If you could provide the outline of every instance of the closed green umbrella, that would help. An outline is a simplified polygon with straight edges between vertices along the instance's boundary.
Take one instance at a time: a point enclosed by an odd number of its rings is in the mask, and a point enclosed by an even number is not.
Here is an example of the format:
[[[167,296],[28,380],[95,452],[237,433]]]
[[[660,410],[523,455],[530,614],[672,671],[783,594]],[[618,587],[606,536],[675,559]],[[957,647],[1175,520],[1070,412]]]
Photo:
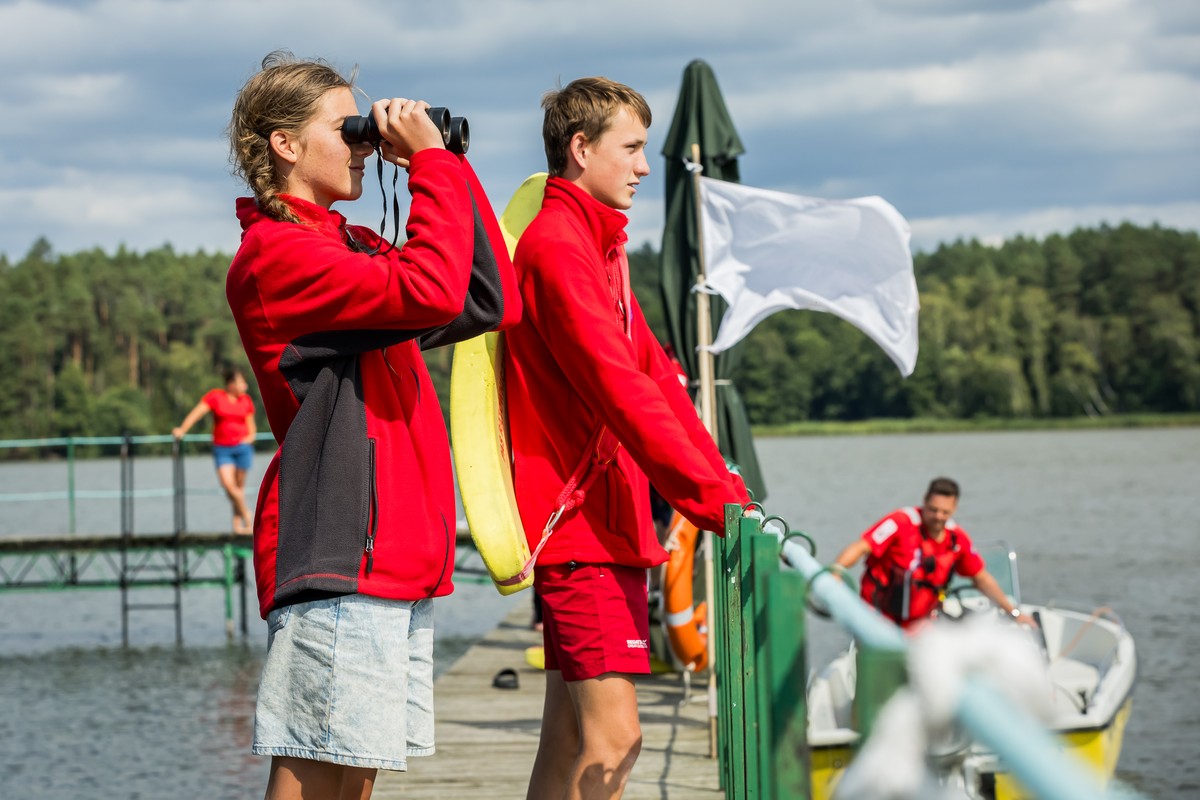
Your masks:
[[[738,392],[728,377],[737,361],[740,347],[731,348],[712,359],[702,359],[696,349],[701,337],[698,321],[701,310],[706,308],[713,324],[704,327],[704,339],[710,344],[727,304],[718,296],[700,298],[694,290],[701,269],[695,180],[686,163],[698,160],[705,176],[738,183],[737,157],[744,152],[711,67],[700,59],[686,66],[675,114],[664,144],[666,195],[666,213],[661,256],[661,289],[669,336],[683,367],[697,390],[702,376],[713,384],[713,392],[700,392],[702,410],[707,425],[715,424],[718,444],[725,457],[737,465],[749,490],[760,500],[766,495],[744,405]],[[709,659],[710,757],[717,756],[716,662],[712,637],[707,641]],[[708,630],[714,632],[714,582],[711,533],[706,532],[704,575]]]
[[[694,60],[686,67],[676,109],[662,152],[665,158],[666,212],[661,255],[661,291],[670,340],[694,387],[700,373],[697,346],[697,298],[693,288],[700,270],[694,183],[685,161],[693,159],[693,144],[700,147],[700,162],[705,176],[732,182],[740,182],[737,157],[746,151],[736,131],[711,67],[702,60]],[[767,493],[754,447],[748,417],[740,394],[729,378],[739,359],[742,346],[736,346],[715,356],[715,414],[718,443],[723,454],[738,466],[745,483],[760,501]],[[727,305],[721,297],[711,296],[712,331],[716,332]]]

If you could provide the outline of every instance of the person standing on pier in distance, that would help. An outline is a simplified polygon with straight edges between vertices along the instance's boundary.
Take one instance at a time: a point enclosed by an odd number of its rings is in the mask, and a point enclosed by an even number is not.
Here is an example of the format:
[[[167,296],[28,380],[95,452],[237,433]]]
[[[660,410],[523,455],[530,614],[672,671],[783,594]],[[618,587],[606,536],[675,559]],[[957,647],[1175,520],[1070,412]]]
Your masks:
[[[172,433],[179,440],[201,419],[211,411],[214,418],[212,441],[214,460],[219,481],[230,501],[233,513],[232,529],[234,534],[251,534],[252,519],[245,500],[245,482],[253,457],[253,444],[257,435],[254,403],[248,393],[248,385],[241,370],[230,368],[224,372],[224,389],[214,389],[206,393],[199,402]]]
[[[741,479],[731,474],[631,293],[624,229],[638,184],[650,171],[644,152],[651,111],[642,96],[627,86],[599,77],[579,79],[545,96],[543,135],[550,174],[540,212],[519,239],[514,259],[525,309],[524,319],[506,334],[507,399],[517,503],[531,548],[537,548],[553,514],[556,522],[536,562],[534,584],[543,602],[546,689],[540,738],[527,798],[619,798],[642,746],[634,675],[650,673],[646,569],[668,560],[651,521],[648,479],[670,504],[703,529],[723,532],[723,505],[748,499]]]
[[[1023,624],[1035,625],[1034,620],[1014,606],[991,574],[986,570],[984,560],[975,552],[970,537],[953,519],[960,492],[957,481],[942,477],[931,481],[921,506],[897,509],[873,525],[839,554],[834,563],[844,568],[854,567],[865,555],[866,569],[861,584],[861,594],[864,600],[903,628],[912,628],[933,615],[940,608],[941,594],[956,573],[973,580],[977,589],[1006,614]]]
[[[433,598],[451,593],[455,540],[455,501],[448,439],[441,409],[420,351],[514,324],[522,309],[502,235],[478,180],[465,159],[447,151],[423,101],[397,97],[376,101],[370,110],[382,137],[378,156],[406,170],[411,201],[405,245],[395,248],[366,228],[350,225],[331,205],[359,198],[371,143],[346,141],[343,120],[358,115],[352,83],[323,61],[305,61],[280,52],[270,54],[237,95],[229,128],[233,163],[255,196],[236,201],[243,239],[227,275],[227,296],[279,448],[264,475],[255,519],[254,560],[261,612],[268,622],[268,647],[257,699],[253,753],[272,756],[266,798],[369,798],[379,769],[406,770],[408,757],[433,753]]]

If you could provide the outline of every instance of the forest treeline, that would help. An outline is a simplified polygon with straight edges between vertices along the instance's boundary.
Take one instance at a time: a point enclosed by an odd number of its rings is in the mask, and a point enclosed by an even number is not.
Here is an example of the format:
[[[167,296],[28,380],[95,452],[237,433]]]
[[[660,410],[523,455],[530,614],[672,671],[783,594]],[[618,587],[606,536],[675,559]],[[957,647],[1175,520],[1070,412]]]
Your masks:
[[[1197,233],[1125,224],[1076,231],[1039,240],[1018,237],[996,248],[973,241],[948,244],[914,258],[920,297],[920,354],[914,374],[905,380],[882,351],[854,327],[826,313],[784,312],[765,320],[742,344],[743,356],[734,376],[754,424],[877,418],[1024,418],[1200,410],[1200,238]],[[207,389],[217,386],[224,366],[248,366],[223,293],[228,254],[178,253],[168,246],[145,253],[91,250],[63,256],[39,240],[20,261],[0,263],[0,439],[167,433]],[[648,245],[630,254],[635,290],[653,328],[663,336],[657,252]],[[447,399],[451,350],[447,348],[425,354],[441,398]]]

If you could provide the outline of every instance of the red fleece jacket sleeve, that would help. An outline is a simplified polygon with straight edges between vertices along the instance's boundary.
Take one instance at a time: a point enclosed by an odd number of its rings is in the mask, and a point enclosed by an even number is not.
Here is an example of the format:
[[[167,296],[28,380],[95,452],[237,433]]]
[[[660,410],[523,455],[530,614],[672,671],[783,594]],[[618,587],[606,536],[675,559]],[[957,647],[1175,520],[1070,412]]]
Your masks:
[[[646,322],[635,297],[630,300],[639,309],[634,319],[641,329],[634,340],[640,343],[640,358],[647,372],[657,383],[681,424],[687,432],[690,439],[719,474],[729,474],[725,459],[697,413],[693,401],[680,383],[678,373]],[[735,492],[739,497],[743,495],[744,485],[739,486],[739,480],[736,476],[730,475]]]
[[[669,400],[659,380],[643,371],[637,350],[616,320],[604,277],[576,250],[568,244],[546,240],[528,256],[531,267],[521,275],[526,314],[577,393],[629,451],[658,491],[671,505],[700,528],[720,532],[724,529],[723,504],[739,501],[723,463],[718,471],[701,445],[693,441],[695,413],[692,408],[680,409],[678,399]],[[650,335],[638,308],[634,306],[635,339]],[[716,449],[706,431],[694,437]]]
[[[465,173],[453,153],[432,148],[415,153],[410,163],[408,185],[412,198],[407,227],[407,243],[373,256],[348,250],[345,244],[317,230],[290,230],[288,236],[275,236],[257,241],[263,266],[255,276],[265,309],[283,309],[287,312],[270,317],[272,326],[290,340],[307,333],[342,330],[427,328],[447,324],[462,312],[471,271],[474,219]]]
[[[518,323],[522,317],[523,304],[515,272],[508,252],[507,245],[485,191],[473,169],[465,157],[460,155],[459,158],[471,192],[480,209],[480,216],[495,259],[500,281],[503,300],[503,315],[495,330],[504,330]]]

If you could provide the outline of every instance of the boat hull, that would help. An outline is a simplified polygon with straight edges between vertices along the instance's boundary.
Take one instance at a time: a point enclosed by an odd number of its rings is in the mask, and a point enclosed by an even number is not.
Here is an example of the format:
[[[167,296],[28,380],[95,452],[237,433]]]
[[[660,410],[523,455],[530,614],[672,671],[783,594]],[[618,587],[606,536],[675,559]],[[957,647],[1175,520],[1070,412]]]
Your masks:
[[[1061,750],[1092,771],[1099,785],[1107,786],[1115,774],[1132,705],[1132,693],[1136,677],[1136,653],[1132,639],[1118,621],[1104,619],[1098,614],[1041,606],[1024,607],[1042,621],[1042,639],[1048,649],[1047,676],[1056,689],[1056,705],[1049,731],[1059,741]],[[808,694],[810,766],[812,800],[830,800],[843,773],[853,759],[859,740],[855,727],[854,695],[859,676],[854,651],[846,651],[832,661],[810,684]],[[963,775],[969,775],[970,796],[982,800],[1033,800],[1034,795],[1027,791],[1003,768],[996,755],[976,745],[962,762]]]
[[[1126,699],[1117,713],[1106,726],[1093,729],[1061,732],[1058,736],[1063,743],[1063,749],[1082,763],[1089,765],[1102,787],[1107,787],[1114,776],[1122,747],[1125,728],[1132,709],[1132,697]],[[1036,796],[1022,787],[1017,780],[1007,773],[997,772],[994,779],[994,800],[1036,800]]]
[[[1091,767],[1101,786],[1105,788],[1114,776],[1123,744],[1123,736],[1132,708],[1132,697],[1126,699],[1120,709],[1107,725],[1093,729],[1061,732],[1057,734],[1065,751]],[[810,748],[811,800],[831,800],[837,784],[853,757],[854,748],[849,744]],[[990,795],[989,800],[1036,800],[1036,796],[1023,788],[1013,776],[1001,771],[984,774],[985,798]]]
[[[853,757],[853,748],[847,744],[842,746],[810,748],[810,775],[812,800],[831,800],[838,781]]]

